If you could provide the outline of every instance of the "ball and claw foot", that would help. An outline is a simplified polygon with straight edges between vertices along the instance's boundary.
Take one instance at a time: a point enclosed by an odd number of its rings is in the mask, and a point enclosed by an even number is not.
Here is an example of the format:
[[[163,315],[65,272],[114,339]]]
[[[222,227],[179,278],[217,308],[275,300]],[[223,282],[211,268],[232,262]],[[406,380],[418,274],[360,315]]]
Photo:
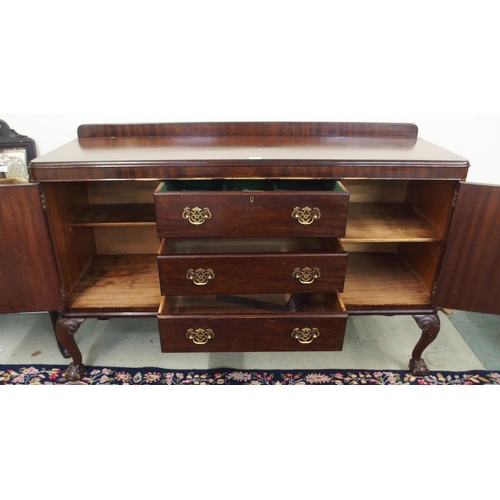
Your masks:
[[[409,365],[409,370],[412,375],[417,376],[426,376],[428,375],[430,370],[428,368],[424,360],[422,359],[411,359]]]
[[[85,375],[86,369],[85,371],[85,366],[82,364],[76,365],[72,363],[68,367],[63,373],[63,376],[66,380],[71,381],[78,381],[82,379]]]

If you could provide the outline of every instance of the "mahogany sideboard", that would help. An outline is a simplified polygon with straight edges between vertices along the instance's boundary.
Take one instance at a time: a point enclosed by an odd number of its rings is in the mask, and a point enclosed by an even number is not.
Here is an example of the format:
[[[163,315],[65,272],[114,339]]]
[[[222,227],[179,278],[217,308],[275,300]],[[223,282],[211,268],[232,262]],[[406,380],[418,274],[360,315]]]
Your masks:
[[[466,183],[469,161],[419,138],[416,124],[286,122],[282,123],[184,123],[81,125],[77,140],[30,162],[30,183],[0,186],[0,256],[2,264],[0,287],[0,312],[49,311],[57,317],[55,334],[72,361],[65,374],[67,380],[79,380],[86,370],[74,335],[86,318],[98,318],[150,316],[157,317],[162,352],[269,351],[342,351],[348,315],[413,315],[421,331],[408,367],[415,376],[428,374],[422,353],[439,333],[438,307],[500,314],[500,187]]]

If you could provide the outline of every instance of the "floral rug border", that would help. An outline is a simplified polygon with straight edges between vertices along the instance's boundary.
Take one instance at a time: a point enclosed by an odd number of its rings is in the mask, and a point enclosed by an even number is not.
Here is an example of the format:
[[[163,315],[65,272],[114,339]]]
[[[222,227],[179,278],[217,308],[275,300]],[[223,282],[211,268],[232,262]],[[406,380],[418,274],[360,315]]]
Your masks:
[[[28,366],[14,365],[4,366],[0,365],[0,385],[317,385],[473,385],[500,385],[500,372],[488,371],[452,372],[432,372],[426,377],[416,377],[404,371],[364,370],[256,370],[219,369],[203,370],[171,370],[160,368],[131,368],[87,367],[86,376],[79,382],[67,382],[62,375],[67,366],[54,366],[34,365]]]

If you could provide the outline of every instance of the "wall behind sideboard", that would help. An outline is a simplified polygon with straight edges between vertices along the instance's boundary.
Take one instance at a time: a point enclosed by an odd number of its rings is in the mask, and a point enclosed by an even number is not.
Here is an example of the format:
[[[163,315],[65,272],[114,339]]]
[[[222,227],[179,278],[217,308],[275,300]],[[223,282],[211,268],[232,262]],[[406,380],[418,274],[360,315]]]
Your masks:
[[[161,2],[162,10],[139,3],[97,2],[98,10],[87,5],[76,14],[60,8],[51,13],[45,2],[33,2],[27,17],[17,1],[1,7],[5,19],[23,18],[22,33],[17,23],[4,23],[2,36],[17,48],[2,52],[4,73],[0,94],[0,116],[19,132],[36,140],[41,155],[75,139],[77,127],[82,123],[101,122],[258,121],[363,121],[412,122],[418,125],[421,137],[470,160],[469,181],[500,184],[500,113],[500,77],[497,61],[500,33],[494,2],[480,2],[474,9],[466,2],[421,2],[417,4],[393,1],[371,2],[367,0],[355,2],[326,1],[296,2],[288,0],[240,2],[194,0],[190,2]],[[20,54],[27,54],[25,69]]]
[[[500,114],[402,114],[315,114],[284,114],[280,115],[250,114],[221,115],[215,114],[191,114],[7,114],[0,117],[19,133],[31,137],[36,141],[39,155],[47,153],[75,139],[79,125],[85,123],[175,122],[210,121],[330,121],[409,122],[418,124],[420,137],[468,159],[471,164],[468,181],[500,185]]]

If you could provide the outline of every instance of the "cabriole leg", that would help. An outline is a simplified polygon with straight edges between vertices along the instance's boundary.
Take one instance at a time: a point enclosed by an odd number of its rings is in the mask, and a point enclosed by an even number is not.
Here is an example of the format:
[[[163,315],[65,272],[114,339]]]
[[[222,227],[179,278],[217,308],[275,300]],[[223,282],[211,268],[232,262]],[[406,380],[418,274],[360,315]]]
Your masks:
[[[69,381],[79,381],[85,374],[85,368],[82,361],[82,355],[75,341],[74,336],[85,319],[83,318],[65,318],[59,317],[56,326],[56,334],[59,341],[63,347],[69,354],[72,358],[73,361],[63,374],[64,378]]]
[[[429,374],[429,370],[425,362],[422,358],[423,351],[436,339],[440,329],[440,321],[437,314],[431,315],[414,315],[413,317],[422,331],[422,336],[412,352],[412,358],[409,365],[410,372],[416,376],[425,376]]]
[[[49,315],[51,320],[58,347],[63,357],[67,359],[71,357],[69,353],[63,346],[57,337],[57,322],[59,318],[59,312],[55,311],[49,311]]]

